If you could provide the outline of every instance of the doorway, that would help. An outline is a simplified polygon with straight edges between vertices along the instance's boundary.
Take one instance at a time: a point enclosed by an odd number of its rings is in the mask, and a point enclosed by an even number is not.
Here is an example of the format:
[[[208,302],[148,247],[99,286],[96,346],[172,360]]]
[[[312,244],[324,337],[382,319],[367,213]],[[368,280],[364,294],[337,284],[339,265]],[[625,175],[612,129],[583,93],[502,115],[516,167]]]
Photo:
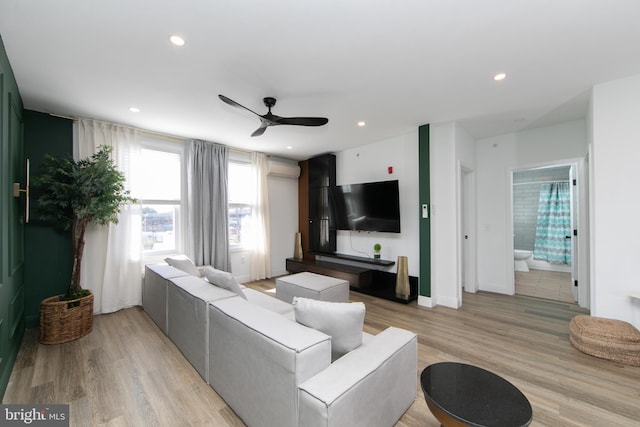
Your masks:
[[[578,303],[578,268],[580,259],[576,242],[578,225],[577,164],[573,162],[542,165],[512,171],[512,198],[511,220],[513,233],[514,275],[514,293],[534,297],[569,303]]]
[[[475,208],[476,204],[475,181],[475,171],[468,165],[458,162],[458,210],[458,256],[459,260],[458,264],[458,288],[457,295],[459,303],[461,306],[463,292],[475,293],[478,289],[476,274],[477,265],[475,235],[476,237],[476,215]]]

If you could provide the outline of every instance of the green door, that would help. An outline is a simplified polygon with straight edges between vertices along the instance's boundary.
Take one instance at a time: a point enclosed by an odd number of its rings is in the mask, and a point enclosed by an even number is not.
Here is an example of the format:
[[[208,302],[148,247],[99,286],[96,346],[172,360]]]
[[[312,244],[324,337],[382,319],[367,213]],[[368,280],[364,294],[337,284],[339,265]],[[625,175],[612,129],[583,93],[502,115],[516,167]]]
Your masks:
[[[3,48],[0,47],[0,189],[0,253],[1,257],[0,270],[0,398],[4,394],[24,332],[24,229],[26,196],[21,192],[18,198],[13,196],[13,183],[19,183],[21,188],[25,189],[25,166],[23,154],[23,129],[22,104],[14,78]]]

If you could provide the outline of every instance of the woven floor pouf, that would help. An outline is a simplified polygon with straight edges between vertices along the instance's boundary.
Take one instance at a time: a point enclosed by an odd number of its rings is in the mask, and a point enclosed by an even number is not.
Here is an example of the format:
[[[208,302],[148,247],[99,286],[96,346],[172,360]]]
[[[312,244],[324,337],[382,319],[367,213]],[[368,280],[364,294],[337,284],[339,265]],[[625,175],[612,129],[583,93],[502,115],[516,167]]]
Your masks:
[[[584,353],[623,364],[635,366],[640,366],[640,331],[628,322],[585,315],[577,315],[570,321],[570,341],[575,348]]]

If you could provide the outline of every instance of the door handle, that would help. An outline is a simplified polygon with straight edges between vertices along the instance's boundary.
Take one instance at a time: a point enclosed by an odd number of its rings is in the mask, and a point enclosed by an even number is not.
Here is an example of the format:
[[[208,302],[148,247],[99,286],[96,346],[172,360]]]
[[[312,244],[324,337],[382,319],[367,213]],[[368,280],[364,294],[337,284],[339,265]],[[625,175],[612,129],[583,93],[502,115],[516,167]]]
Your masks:
[[[19,198],[21,193],[25,193],[25,223],[29,223],[29,192],[30,170],[30,160],[26,158],[26,182],[24,190],[20,188],[20,183],[17,182],[13,183],[13,195],[15,198]]]

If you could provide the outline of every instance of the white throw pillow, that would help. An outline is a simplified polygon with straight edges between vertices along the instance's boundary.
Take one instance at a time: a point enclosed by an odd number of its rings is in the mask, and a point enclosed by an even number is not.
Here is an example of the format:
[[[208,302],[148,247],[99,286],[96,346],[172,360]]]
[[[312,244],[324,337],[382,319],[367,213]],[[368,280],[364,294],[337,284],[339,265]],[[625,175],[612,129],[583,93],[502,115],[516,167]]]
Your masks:
[[[345,303],[329,302],[299,297],[294,297],[293,302],[295,317],[297,322],[331,336],[332,362],[362,344],[362,334],[365,312],[365,306],[363,302]]]
[[[196,276],[197,277],[201,277],[201,273],[195,265],[192,260],[187,257],[183,255],[178,256],[170,257],[165,258],[165,262],[174,267],[181,270],[190,275]]]
[[[247,298],[241,288],[239,284],[236,280],[231,273],[216,269],[210,266],[206,266],[203,270],[204,275],[211,284],[215,285],[233,292],[237,294],[246,300]]]

